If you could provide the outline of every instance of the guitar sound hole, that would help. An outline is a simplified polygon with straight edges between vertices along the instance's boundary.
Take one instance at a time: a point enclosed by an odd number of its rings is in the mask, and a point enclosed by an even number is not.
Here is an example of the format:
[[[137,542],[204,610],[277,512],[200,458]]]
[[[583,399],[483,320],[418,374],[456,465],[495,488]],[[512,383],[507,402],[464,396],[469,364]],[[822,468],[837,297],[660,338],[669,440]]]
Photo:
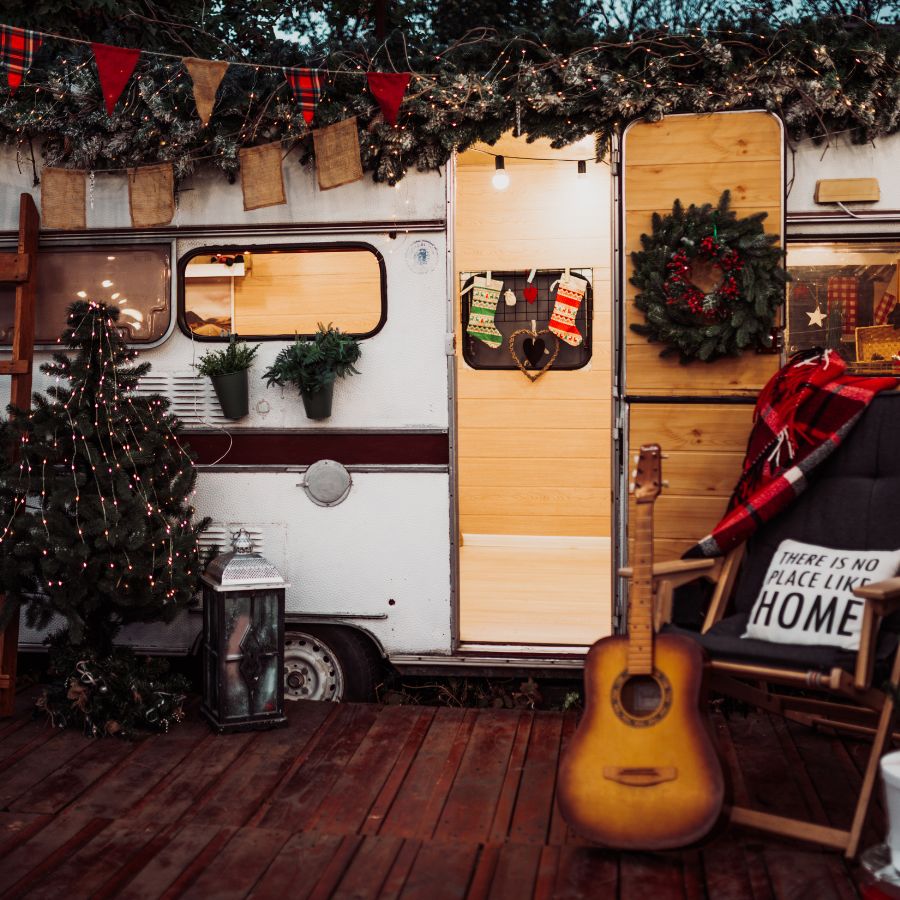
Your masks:
[[[663,702],[663,691],[658,681],[652,675],[637,675],[627,678],[621,689],[621,703],[624,710],[628,715],[636,719],[648,718],[658,711]]]

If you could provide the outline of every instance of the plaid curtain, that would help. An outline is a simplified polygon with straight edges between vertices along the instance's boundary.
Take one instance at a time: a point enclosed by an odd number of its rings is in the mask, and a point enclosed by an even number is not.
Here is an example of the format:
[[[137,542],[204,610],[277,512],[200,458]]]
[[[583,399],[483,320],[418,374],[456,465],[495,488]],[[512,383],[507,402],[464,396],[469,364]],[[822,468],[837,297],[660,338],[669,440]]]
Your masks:
[[[315,114],[315,110],[321,94],[321,80],[319,71],[314,69],[285,68],[284,73],[293,95],[294,99],[300,106],[305,121],[309,126]]]
[[[829,314],[836,310],[841,316],[843,337],[853,337],[857,326],[859,282],[857,278],[850,276],[831,276],[827,282],[827,306]]]
[[[43,39],[40,34],[32,31],[4,25],[0,25],[0,68],[6,69],[10,94],[14,94],[16,90],[21,84],[23,76],[31,66],[33,57],[40,47]]]
[[[873,325],[885,325],[888,321],[888,316],[894,308],[897,302],[896,296],[889,292],[885,292],[877,303],[874,311],[873,320]]]

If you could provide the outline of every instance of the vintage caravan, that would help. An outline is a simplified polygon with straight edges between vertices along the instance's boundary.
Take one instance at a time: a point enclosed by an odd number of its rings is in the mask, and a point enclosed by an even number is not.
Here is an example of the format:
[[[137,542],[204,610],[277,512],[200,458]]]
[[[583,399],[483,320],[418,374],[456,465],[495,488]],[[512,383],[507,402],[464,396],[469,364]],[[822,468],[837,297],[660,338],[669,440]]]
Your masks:
[[[886,316],[897,298],[900,249],[900,138],[855,147],[838,135],[828,144],[788,143],[778,117],[754,111],[674,116],[629,124],[608,162],[596,163],[591,138],[560,150],[513,136],[465,151],[440,173],[411,173],[394,187],[366,180],[322,193],[312,172],[290,155],[284,165],[287,203],[245,213],[240,186],[204,169],[180,185],[172,226],[141,230],[130,228],[125,177],[101,172],[92,181],[86,231],[45,231],[41,235],[36,364],[56,342],[68,303],[82,295],[117,304],[129,339],[153,366],[141,389],[168,395],[200,460],[196,508],[213,519],[204,544],[222,546],[242,527],[288,580],[287,695],[294,697],[361,697],[372,690],[373,664],[383,657],[403,671],[578,668],[586,646],[621,626],[626,592],[615,573],[629,556],[628,460],[631,448],[653,439],[664,446],[668,487],[656,506],[655,547],[658,560],[677,557],[718,520],[740,467],[755,396],[788,352],[819,344],[882,367],[896,351]],[[765,228],[784,244],[792,280],[776,351],[682,366],[636,332],[630,255],[650,228],[652,212],[669,213],[674,202],[715,203],[726,188],[740,217],[765,210]],[[360,374],[337,383],[331,418],[310,421],[294,391],[265,385],[261,373],[295,335],[310,335],[320,323],[333,323],[361,340]],[[235,333],[261,348],[250,378],[250,415],[235,422],[224,418],[210,384],[192,368],[199,357]],[[12,245],[20,192],[40,193],[8,147],[0,160],[3,244]],[[145,649],[186,653],[196,646],[200,619],[192,613],[168,628],[134,629],[127,639]],[[37,647],[42,636],[22,626],[22,647]],[[564,330],[559,326],[561,287],[571,315]]]

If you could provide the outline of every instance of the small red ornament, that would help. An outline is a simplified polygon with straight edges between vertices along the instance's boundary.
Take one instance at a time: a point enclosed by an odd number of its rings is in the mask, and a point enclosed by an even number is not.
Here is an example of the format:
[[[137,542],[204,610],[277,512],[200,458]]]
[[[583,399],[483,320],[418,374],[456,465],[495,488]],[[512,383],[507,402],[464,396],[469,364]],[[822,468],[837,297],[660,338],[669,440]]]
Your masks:
[[[528,303],[532,303],[536,302],[538,294],[538,288],[532,283],[528,283],[523,290],[523,296]]]

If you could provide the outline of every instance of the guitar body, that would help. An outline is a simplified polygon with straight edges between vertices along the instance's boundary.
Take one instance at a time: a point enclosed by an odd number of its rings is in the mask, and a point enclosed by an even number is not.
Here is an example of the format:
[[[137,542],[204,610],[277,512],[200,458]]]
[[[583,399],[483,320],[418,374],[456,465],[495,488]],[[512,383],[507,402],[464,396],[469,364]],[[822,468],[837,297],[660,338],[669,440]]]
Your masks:
[[[654,639],[654,675],[628,675],[628,637],[609,637],[596,642],[587,655],[584,675],[586,704],[583,718],[567,749],[559,771],[558,801],[565,819],[574,830],[592,841],[616,848],[657,850],[684,846],[703,838],[718,820],[724,799],[723,773],[701,708],[703,660],[702,648],[689,637],[662,634]]]

